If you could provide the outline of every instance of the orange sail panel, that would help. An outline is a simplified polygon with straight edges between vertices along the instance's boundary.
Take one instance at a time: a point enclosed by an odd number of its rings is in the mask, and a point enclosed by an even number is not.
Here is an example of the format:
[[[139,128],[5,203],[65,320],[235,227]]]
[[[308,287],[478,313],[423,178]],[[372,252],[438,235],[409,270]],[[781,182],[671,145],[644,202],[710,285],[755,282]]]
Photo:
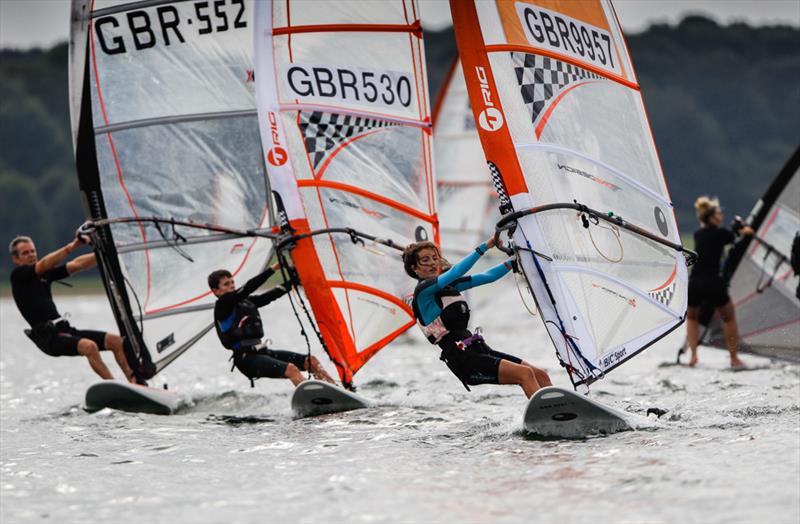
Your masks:
[[[257,102],[262,139],[271,186],[283,206],[284,224],[298,233],[330,228],[350,228],[402,244],[424,239],[439,239],[432,174],[431,123],[421,27],[417,3],[399,0],[380,2],[259,2],[256,7],[255,44]],[[413,324],[413,313],[399,298],[408,292],[408,281],[399,263],[399,252],[380,244],[366,245],[355,243],[347,234],[322,234],[298,241],[291,254],[329,354],[345,384],[352,383],[353,375],[379,350]]]

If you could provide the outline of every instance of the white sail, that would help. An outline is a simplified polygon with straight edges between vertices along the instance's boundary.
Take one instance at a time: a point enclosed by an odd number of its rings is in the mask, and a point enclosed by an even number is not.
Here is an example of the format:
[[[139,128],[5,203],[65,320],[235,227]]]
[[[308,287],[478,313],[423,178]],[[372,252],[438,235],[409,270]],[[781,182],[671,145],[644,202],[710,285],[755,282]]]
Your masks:
[[[683,323],[686,310],[687,268],[671,203],[628,52],[610,2],[604,0],[570,1],[451,1],[457,44],[484,152],[500,195],[501,208],[513,230],[517,254],[561,362],[575,385],[591,383]]]
[[[213,298],[205,279],[212,270],[228,269],[241,281],[259,273],[270,255],[271,241],[263,238],[244,238],[213,231],[140,220],[151,216],[203,223],[214,223],[245,230],[270,227],[269,191],[263,165],[256,114],[252,60],[252,1],[239,0],[213,2],[73,0],[70,55],[71,110],[80,188],[90,220],[135,219],[100,228],[95,247],[108,293],[121,333],[129,338],[139,352],[149,352],[160,371],[213,327]]]

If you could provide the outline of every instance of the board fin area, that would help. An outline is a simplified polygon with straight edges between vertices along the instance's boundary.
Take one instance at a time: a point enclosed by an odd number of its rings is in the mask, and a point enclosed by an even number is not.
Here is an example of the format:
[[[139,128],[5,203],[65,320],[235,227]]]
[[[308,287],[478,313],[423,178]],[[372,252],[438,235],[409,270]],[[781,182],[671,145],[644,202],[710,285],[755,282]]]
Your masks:
[[[87,389],[85,399],[85,410],[91,412],[95,412],[105,408],[109,408],[128,412],[167,415],[173,414],[184,404],[182,400],[177,394],[161,389],[157,389],[144,386],[111,380],[107,380],[93,384]]]
[[[546,387],[537,391],[529,401],[524,417],[524,428],[526,432],[537,436],[555,438],[584,438],[591,435],[608,434],[634,429],[630,414],[609,407],[575,392],[555,387]]]
[[[291,403],[292,412],[296,418],[301,418],[366,408],[371,405],[370,401],[356,394],[334,385],[318,380],[307,380],[297,386],[292,396]]]

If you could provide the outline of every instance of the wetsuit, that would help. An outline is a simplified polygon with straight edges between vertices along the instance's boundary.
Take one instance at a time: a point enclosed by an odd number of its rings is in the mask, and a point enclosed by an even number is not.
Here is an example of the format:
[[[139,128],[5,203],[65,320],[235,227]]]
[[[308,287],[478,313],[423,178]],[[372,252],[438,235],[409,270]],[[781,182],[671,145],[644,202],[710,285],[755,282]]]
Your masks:
[[[214,315],[216,331],[225,348],[232,350],[234,366],[247,377],[251,379],[264,377],[281,378],[285,376],[286,367],[290,363],[302,370],[305,366],[306,355],[288,351],[257,348],[263,336],[263,330],[258,309],[288,293],[295,282],[294,278],[260,295],[252,295],[274,272],[269,267],[265,271],[249,280],[242,288],[219,297],[215,305]]]
[[[39,349],[50,356],[78,356],[78,341],[82,338],[91,339],[101,350],[105,349],[105,332],[92,330],[80,330],[73,327],[59,313],[53,300],[51,287],[53,282],[67,278],[69,274],[65,265],[58,266],[41,275],[36,275],[35,264],[15,267],[10,276],[13,297],[20,312],[31,327],[29,336]]]
[[[461,292],[468,289],[493,282],[505,276],[511,268],[511,262],[507,261],[494,267],[483,273],[471,276],[464,276],[488,249],[485,243],[438,277],[421,281],[415,289],[412,301],[412,308],[418,324],[430,342],[439,346],[442,350],[440,358],[468,389],[468,385],[489,384],[499,384],[499,366],[502,359],[518,364],[522,362],[518,357],[492,350],[480,335],[473,335],[468,328],[470,313],[468,305]]]
[[[720,262],[726,245],[731,244],[735,239],[734,233],[725,228],[720,228],[713,226],[705,226],[694,233],[695,250],[698,254],[698,260],[694,265],[689,279],[688,300],[689,306],[700,306],[706,303],[716,308],[727,304],[730,300],[725,279],[720,275]]]

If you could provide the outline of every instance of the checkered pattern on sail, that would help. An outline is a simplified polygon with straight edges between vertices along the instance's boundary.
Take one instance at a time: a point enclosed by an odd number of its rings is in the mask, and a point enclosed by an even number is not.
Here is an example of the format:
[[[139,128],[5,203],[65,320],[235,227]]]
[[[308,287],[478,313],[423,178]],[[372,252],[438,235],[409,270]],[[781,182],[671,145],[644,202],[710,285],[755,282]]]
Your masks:
[[[602,78],[601,76],[571,64],[550,58],[526,53],[512,52],[511,57],[515,65],[514,69],[523,99],[531,114],[531,121],[535,122],[537,118],[547,103],[551,99],[562,89],[569,84],[581,80]]]
[[[674,296],[676,287],[676,282],[671,282],[673,283],[664,288],[657,291],[648,292],[648,295],[652,298],[665,305],[665,306],[669,306]]]
[[[345,141],[374,129],[397,125],[390,122],[362,117],[315,111],[311,112],[300,112],[299,126],[304,138],[305,146],[315,171],[327,154],[337,146]]]

